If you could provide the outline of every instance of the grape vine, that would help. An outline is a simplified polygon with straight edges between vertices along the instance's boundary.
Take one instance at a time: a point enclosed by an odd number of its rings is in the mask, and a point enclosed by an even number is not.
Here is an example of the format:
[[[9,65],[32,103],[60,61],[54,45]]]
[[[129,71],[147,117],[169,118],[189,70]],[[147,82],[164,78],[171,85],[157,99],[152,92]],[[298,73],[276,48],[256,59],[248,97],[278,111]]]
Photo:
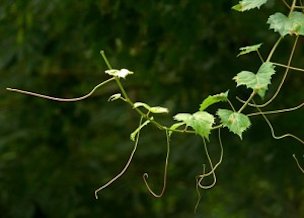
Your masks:
[[[123,169],[107,183],[96,189],[95,194],[96,199],[98,199],[98,193],[110,185],[122,176],[127,170],[133,158],[138,146],[140,137],[140,133],[143,128],[148,125],[153,125],[165,134],[167,147],[163,178],[163,186],[159,194],[152,190],[148,182],[149,174],[144,172],[143,177],[144,182],[149,192],[156,198],[163,196],[166,188],[170,150],[170,140],[173,134],[193,134],[198,135],[202,139],[210,170],[206,170],[206,164],[203,165],[202,173],[196,177],[196,184],[198,196],[198,201],[195,207],[196,209],[201,197],[198,189],[212,189],[217,183],[216,170],[220,165],[223,159],[224,153],[221,137],[221,129],[226,128],[231,132],[239,136],[242,141],[243,134],[251,125],[251,118],[255,116],[262,116],[269,127],[273,138],[279,139],[290,137],[304,145],[303,139],[292,134],[288,133],[281,135],[277,135],[272,124],[266,115],[276,114],[294,111],[303,108],[304,102],[294,107],[264,111],[261,109],[272,103],[280,93],[281,89],[285,82],[290,70],[303,72],[304,69],[292,66],[292,62],[297,45],[300,37],[304,36],[304,6],[301,0],[292,0],[291,4],[283,0],[282,3],[286,6],[289,11],[287,15],[277,12],[269,16],[267,23],[271,29],[280,35],[270,50],[267,56],[262,55],[259,50],[262,45],[262,43],[241,47],[240,52],[237,56],[247,55],[255,52],[261,62],[261,64],[256,73],[244,70],[237,74],[233,79],[236,83],[236,87],[242,86],[252,91],[246,100],[236,97],[243,105],[238,109],[233,105],[228,91],[213,95],[210,95],[202,101],[197,112],[192,114],[188,113],[178,113],[173,118],[176,122],[169,126],[165,126],[154,118],[153,114],[166,114],[170,111],[167,108],[159,106],[151,106],[143,102],[134,102],[129,96],[123,85],[123,80],[134,73],[126,69],[113,69],[106,56],[103,50],[101,54],[108,68],[105,72],[110,78],[100,83],[96,86],[87,94],[83,96],[75,98],[59,98],[17,89],[7,88],[8,91],[16,92],[56,101],[61,101],[65,102],[78,101],[88,98],[99,88],[109,83],[115,82],[120,92],[109,97],[108,102],[119,100],[129,104],[132,109],[141,117],[137,128],[130,134],[130,138],[134,143],[133,149]],[[284,40],[287,35],[290,35],[294,41],[286,64],[278,63],[273,60],[273,56],[281,42]],[[218,130],[218,141],[220,149],[220,158],[215,163],[209,155],[208,148],[209,137],[213,130]],[[258,8],[266,4],[268,0],[242,0],[231,9],[242,12]],[[283,74],[280,82],[275,92],[269,99],[264,101],[268,89],[271,84],[272,76],[278,72],[277,68],[283,68]],[[227,103],[227,108],[218,108],[216,114],[212,114],[207,111],[208,107],[219,102],[223,102]],[[303,174],[304,170],[295,154],[292,154],[297,166]],[[245,109],[249,107],[256,109],[256,112],[244,113]],[[258,97],[262,99],[265,103],[257,104],[254,99]],[[211,184],[205,182],[207,177],[212,177]]]

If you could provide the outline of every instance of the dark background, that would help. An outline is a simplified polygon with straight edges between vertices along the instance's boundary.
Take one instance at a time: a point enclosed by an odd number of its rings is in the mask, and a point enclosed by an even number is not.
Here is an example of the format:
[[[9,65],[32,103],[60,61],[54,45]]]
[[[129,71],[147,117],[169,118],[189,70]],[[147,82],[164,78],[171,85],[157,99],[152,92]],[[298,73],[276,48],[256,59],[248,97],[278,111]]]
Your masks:
[[[260,9],[242,13],[230,10],[237,1],[217,0],[146,1],[98,0],[75,1],[71,0],[6,0],[0,2],[0,203],[1,218],[35,218],[128,217],[228,217],[233,218],[254,217],[304,217],[304,175],[300,173],[291,155],[295,153],[303,165],[303,146],[292,139],[274,140],[266,123],[260,116],[252,119],[253,126],[245,133],[242,141],[236,136],[223,131],[224,161],[217,171],[218,182],[214,189],[202,192],[202,199],[196,215],[192,212],[196,201],[195,176],[201,172],[203,163],[207,163],[200,137],[185,135],[175,135],[172,139],[172,151],[169,164],[168,188],[163,198],[155,199],[147,191],[142,180],[142,173],[149,172],[149,180],[154,189],[161,190],[165,148],[165,136],[152,126],[145,128],[142,133],[138,150],[128,171],[123,177],[101,193],[99,201],[94,199],[94,191],[122,169],[132,148],[129,134],[135,129],[139,119],[138,115],[121,101],[107,103],[107,98],[118,91],[114,83],[106,86],[96,92],[94,96],[81,102],[61,103],[8,92],[5,87],[14,87],[60,97],[73,97],[83,95],[100,82],[109,78],[104,73],[106,67],[98,51],[104,49],[114,69],[126,68],[136,73],[123,82],[131,97],[136,101],[144,101],[151,105],[161,105],[170,108],[169,116],[160,115],[159,119],[162,123],[173,124],[172,116],[180,112],[196,112],[204,97],[230,89],[230,96],[236,107],[241,106],[235,99],[236,95],[246,98],[249,92],[242,88],[236,89],[232,77],[242,70],[256,71],[261,62],[255,54],[236,58],[239,47],[263,42],[261,53],[266,56],[279,35],[268,30],[267,17],[277,11],[288,12],[281,1],[271,1]],[[267,110],[295,106],[303,101],[303,72],[291,71],[280,94]],[[269,116],[278,134],[290,132],[303,138],[303,108],[294,112]],[[287,35],[272,59],[277,62],[286,63],[294,39]],[[303,37],[299,39],[293,66],[304,67]],[[209,146],[213,159],[218,160],[219,146],[214,133]],[[282,76],[283,69],[278,67],[267,100],[274,92]],[[217,107],[211,107],[211,111],[215,111]]]

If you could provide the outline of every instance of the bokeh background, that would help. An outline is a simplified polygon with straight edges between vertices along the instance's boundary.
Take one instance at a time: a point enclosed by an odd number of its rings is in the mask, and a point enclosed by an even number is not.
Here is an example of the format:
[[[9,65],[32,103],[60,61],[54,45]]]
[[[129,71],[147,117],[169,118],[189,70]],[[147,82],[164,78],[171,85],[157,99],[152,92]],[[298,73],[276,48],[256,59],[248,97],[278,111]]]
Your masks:
[[[100,82],[109,78],[104,73],[106,66],[98,52],[103,48],[114,68],[126,68],[136,73],[123,82],[130,95],[136,101],[144,101],[151,105],[161,105],[170,108],[170,115],[157,117],[164,124],[173,124],[172,116],[180,112],[196,112],[202,100],[210,94],[215,94],[229,89],[234,104],[239,107],[239,103],[235,99],[236,95],[246,98],[249,92],[242,88],[236,89],[232,77],[242,70],[256,71],[260,63],[258,57],[254,54],[237,58],[239,47],[263,42],[261,53],[266,56],[279,35],[268,30],[267,17],[277,11],[288,13],[281,1],[270,1],[259,10],[252,10],[245,14],[230,10],[237,1],[223,0],[161,0],[129,1],[115,0],[88,0],[84,1],[64,0],[1,0],[0,5],[0,208],[2,218],[62,218],[115,217],[204,217],[208,218],[304,217],[304,175],[300,173],[291,155],[295,153],[303,165],[303,146],[292,139],[274,140],[266,123],[261,117],[252,118],[253,126],[245,133],[242,141],[227,131],[223,131],[224,161],[217,171],[218,182],[215,188],[202,192],[202,199],[196,215],[193,211],[196,201],[195,176],[200,173],[207,160],[199,137],[184,135],[173,135],[169,168],[168,187],[163,198],[155,199],[147,191],[142,180],[142,173],[149,172],[149,181],[155,190],[161,190],[163,167],[166,147],[164,135],[152,126],[145,128],[142,133],[138,150],[128,171],[123,177],[101,193],[99,201],[94,199],[94,191],[122,169],[133,146],[128,135],[136,128],[139,118],[128,106],[119,101],[108,103],[106,98],[119,91],[114,84],[110,84],[97,91],[92,97],[81,102],[59,103],[6,91],[5,87],[14,87],[60,97],[73,97],[83,95]],[[303,101],[304,85],[304,73],[291,71],[279,96],[267,110],[295,106]],[[295,112],[269,116],[278,134],[290,132],[303,137],[304,122],[303,108]],[[276,62],[286,63],[293,41],[293,37],[287,36],[273,57]],[[300,38],[292,65],[303,68],[304,59],[303,38]],[[219,146],[215,133],[209,145],[212,158],[217,161],[219,154]],[[283,68],[278,68],[266,100],[273,94],[282,76]],[[254,111],[248,107],[245,112]],[[211,112],[215,111],[216,107],[211,107]]]

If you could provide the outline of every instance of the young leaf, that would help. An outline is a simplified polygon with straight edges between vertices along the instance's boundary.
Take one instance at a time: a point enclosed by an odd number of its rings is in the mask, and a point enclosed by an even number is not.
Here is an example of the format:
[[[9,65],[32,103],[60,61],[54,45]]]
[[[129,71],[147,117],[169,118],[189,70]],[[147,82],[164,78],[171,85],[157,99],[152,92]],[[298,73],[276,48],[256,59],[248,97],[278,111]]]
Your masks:
[[[169,113],[169,110],[166,108],[158,106],[154,106],[156,107],[151,107],[149,111],[152,113]]]
[[[208,107],[213,104],[224,101],[224,102],[228,100],[228,91],[224,92],[226,93],[222,93],[214,95],[210,95],[205,99],[203,101],[200,105],[200,109],[198,110],[203,111]]]
[[[249,46],[242,47],[238,50],[242,51],[236,56],[238,57],[242,55],[243,55],[253,52],[257,51],[260,47],[261,47],[262,43],[258,44],[257,44]]]
[[[135,141],[135,138],[138,132],[145,126],[149,123],[150,123],[150,120],[146,120],[145,122],[136,129],[130,134],[130,139],[133,141]]]
[[[120,98],[121,98],[121,94],[119,93],[115,94],[113,94],[113,95],[109,97],[108,101],[114,101]]]
[[[173,132],[173,130],[175,130],[186,123],[182,122],[177,122],[179,123],[174,123],[169,129],[169,136],[171,136]]]
[[[132,74],[133,74],[133,72],[126,69],[116,70],[117,69],[112,69],[110,70],[106,70],[105,73],[115,77],[124,78],[124,80],[126,76]]]
[[[261,66],[258,71],[257,74],[247,71],[243,71],[239,73],[233,78],[236,82],[237,86],[244,85],[248,88],[252,89],[259,94],[261,98],[263,98],[268,88],[268,85],[271,84],[271,78],[274,73],[275,73],[274,66],[271,62],[266,62],[261,65]]]
[[[232,132],[238,135],[242,140],[242,134],[246,129],[250,127],[251,123],[248,117],[249,116],[244,115],[244,114],[225,109],[220,109],[217,111],[217,115],[219,116],[224,127],[226,127]]]
[[[135,108],[139,107],[143,107],[149,111],[149,112],[154,113],[167,113],[170,111],[166,108],[158,106],[152,107],[145,103],[140,102],[136,102],[133,107]]]
[[[190,115],[192,114],[185,113],[181,113],[174,116],[174,119],[178,121],[180,121],[184,123],[188,126],[192,127],[195,131],[195,132],[204,137],[207,139],[209,139],[209,135],[211,131],[212,126],[214,122],[214,116],[204,111],[200,111]]]
[[[278,12],[274,14],[269,17],[267,23],[270,24],[270,29],[272,29],[276,32],[277,32],[282,36],[284,36],[288,34],[293,35],[293,34],[297,35],[301,35],[304,36],[304,14],[301,12],[294,11],[288,17],[283,14]]]
[[[259,9],[262,5],[266,3],[269,0],[243,0],[238,2],[240,3],[236,5],[231,8],[237,11],[244,12],[244,11],[252,9],[257,8]]]
[[[135,102],[133,106],[133,108],[143,107],[149,111],[150,111],[151,107],[147,104],[142,102]]]

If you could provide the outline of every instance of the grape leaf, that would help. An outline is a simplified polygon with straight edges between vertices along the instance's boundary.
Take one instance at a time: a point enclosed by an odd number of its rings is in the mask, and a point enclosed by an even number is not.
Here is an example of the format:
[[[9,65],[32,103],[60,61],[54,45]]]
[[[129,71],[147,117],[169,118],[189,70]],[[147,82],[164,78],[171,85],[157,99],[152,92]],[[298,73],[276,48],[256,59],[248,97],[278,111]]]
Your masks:
[[[200,105],[200,109],[198,110],[203,111],[208,107],[213,104],[224,101],[224,102],[228,100],[228,91],[224,92],[226,93],[222,93],[214,95],[210,95],[205,99],[203,101]]]
[[[241,0],[243,1],[239,1],[239,3],[231,8],[237,11],[243,12],[247,10],[252,10],[250,9],[258,8],[258,9],[269,0]]]
[[[258,71],[257,74],[247,71],[243,71],[239,73],[233,78],[236,82],[237,86],[244,85],[248,88],[252,89],[259,94],[261,98],[263,98],[268,88],[268,85],[271,84],[271,78],[274,73],[275,75],[274,65],[270,62],[266,62],[261,65],[261,66]]]
[[[117,69],[113,69],[109,70],[106,70],[105,73],[115,77],[123,78],[125,79],[127,75],[133,74],[133,72],[126,69],[116,70]]]
[[[242,51],[236,56],[238,57],[242,55],[243,55],[256,51],[261,47],[262,43],[258,44],[257,44],[249,46],[242,47],[238,50]]]
[[[246,129],[250,127],[251,123],[249,117],[241,113],[231,111],[231,110],[224,109],[220,109],[217,111],[217,115],[219,116],[224,127],[226,127],[232,132],[238,135],[242,140],[242,134]]]
[[[188,126],[192,127],[195,131],[197,133],[208,140],[209,140],[209,135],[211,131],[212,126],[214,122],[214,116],[204,111],[199,111],[193,114],[183,113],[182,113],[175,115],[174,118],[175,120],[180,121],[184,123]]]
[[[288,17],[283,14],[278,12],[274,14],[269,17],[267,23],[270,24],[270,29],[272,29],[276,32],[277,32],[282,36],[284,36],[288,34],[293,35],[293,34],[297,35],[301,35],[304,36],[304,14],[301,12],[294,11]]]

